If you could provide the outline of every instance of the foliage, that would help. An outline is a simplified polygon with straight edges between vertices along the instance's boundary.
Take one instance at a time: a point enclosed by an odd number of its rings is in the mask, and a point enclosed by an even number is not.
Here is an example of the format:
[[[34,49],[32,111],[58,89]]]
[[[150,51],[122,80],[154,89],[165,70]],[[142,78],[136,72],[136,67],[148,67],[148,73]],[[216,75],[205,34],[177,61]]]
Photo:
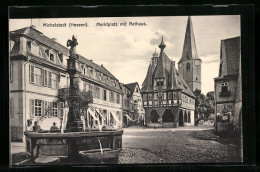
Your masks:
[[[215,107],[214,92],[208,92],[206,96],[198,90],[195,90],[194,93],[195,97],[196,95],[195,104],[195,118],[198,118],[198,114],[204,114],[206,119],[207,118],[211,115],[210,114],[215,114]]]
[[[87,108],[88,108],[89,103],[93,103],[93,96],[91,91],[78,91],[77,93],[79,109],[83,110]],[[67,101],[69,105],[70,104],[69,93],[69,88],[63,88],[59,90],[59,94],[58,96],[60,101]]]

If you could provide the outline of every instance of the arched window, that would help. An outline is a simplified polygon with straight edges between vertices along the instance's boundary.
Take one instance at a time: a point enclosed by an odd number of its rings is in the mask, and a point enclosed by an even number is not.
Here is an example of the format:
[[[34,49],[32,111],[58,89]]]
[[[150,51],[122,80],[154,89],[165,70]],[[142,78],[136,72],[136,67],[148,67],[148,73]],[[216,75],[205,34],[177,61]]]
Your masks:
[[[187,63],[186,70],[189,71],[190,69],[190,63]]]

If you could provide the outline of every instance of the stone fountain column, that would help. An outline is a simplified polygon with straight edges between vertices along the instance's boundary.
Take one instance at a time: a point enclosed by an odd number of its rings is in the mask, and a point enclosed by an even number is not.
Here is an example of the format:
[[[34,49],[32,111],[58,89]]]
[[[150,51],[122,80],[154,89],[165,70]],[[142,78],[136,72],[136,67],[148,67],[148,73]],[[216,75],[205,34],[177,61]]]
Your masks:
[[[69,95],[68,100],[69,108],[67,126],[67,130],[73,132],[82,132],[83,130],[83,124],[80,117],[79,100],[78,94],[79,92],[79,77],[81,73],[81,67],[80,69],[81,63],[78,59],[78,55],[76,52],[76,47],[78,44],[77,39],[76,39],[73,34],[72,40],[68,40],[67,43],[67,47],[71,46],[70,51],[70,55],[68,60],[67,58],[67,71],[69,74],[70,80]]]

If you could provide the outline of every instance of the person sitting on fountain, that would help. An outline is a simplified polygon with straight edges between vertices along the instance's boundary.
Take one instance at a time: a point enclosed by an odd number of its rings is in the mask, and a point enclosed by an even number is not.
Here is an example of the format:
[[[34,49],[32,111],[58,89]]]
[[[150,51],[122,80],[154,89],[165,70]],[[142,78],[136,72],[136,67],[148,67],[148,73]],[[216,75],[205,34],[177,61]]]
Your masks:
[[[54,122],[53,125],[52,127],[51,125],[50,131],[56,130],[60,130],[59,129],[56,125],[58,123]]]
[[[40,124],[39,126],[37,121],[34,122],[33,131],[40,132],[38,131],[42,131],[41,130]]]

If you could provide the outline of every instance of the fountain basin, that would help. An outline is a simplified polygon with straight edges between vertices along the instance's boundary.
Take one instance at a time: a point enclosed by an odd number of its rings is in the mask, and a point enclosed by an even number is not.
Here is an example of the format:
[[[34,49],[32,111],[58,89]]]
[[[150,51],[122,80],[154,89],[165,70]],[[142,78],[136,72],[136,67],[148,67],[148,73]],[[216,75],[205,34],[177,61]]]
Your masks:
[[[56,157],[65,159],[69,162],[76,161],[85,161],[111,159],[117,159],[120,151],[122,148],[122,138],[123,130],[107,130],[100,132],[101,131],[79,132],[67,132],[63,133],[57,132],[46,132],[39,133],[37,132],[25,131],[26,141],[26,151],[28,156],[35,162],[35,159],[43,157]],[[102,153],[100,152],[102,148]]]

